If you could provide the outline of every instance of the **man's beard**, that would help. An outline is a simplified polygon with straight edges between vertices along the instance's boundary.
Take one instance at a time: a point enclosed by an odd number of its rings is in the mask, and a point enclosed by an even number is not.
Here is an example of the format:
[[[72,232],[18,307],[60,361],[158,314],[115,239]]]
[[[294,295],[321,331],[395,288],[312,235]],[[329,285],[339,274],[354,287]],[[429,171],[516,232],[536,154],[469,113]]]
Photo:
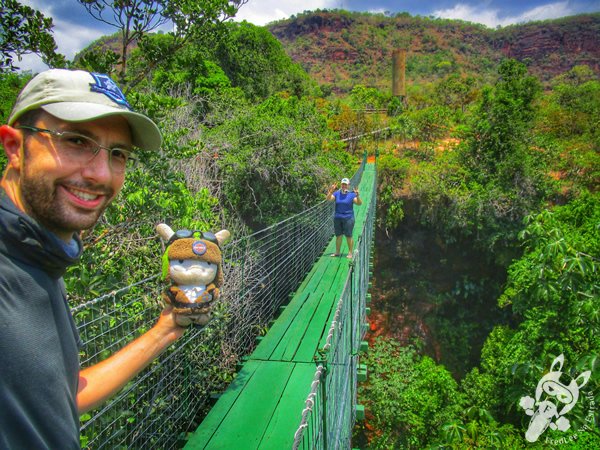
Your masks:
[[[89,183],[77,182],[69,182],[69,186],[90,190],[97,192],[102,192],[107,196],[104,205],[92,211],[78,210],[76,206],[67,203],[66,199],[61,200],[56,189],[61,180],[48,180],[44,174],[32,176],[28,175],[26,169],[21,171],[20,187],[26,213],[52,232],[57,234],[78,232],[93,227],[108,205],[113,196],[113,191],[104,187],[100,188]]]

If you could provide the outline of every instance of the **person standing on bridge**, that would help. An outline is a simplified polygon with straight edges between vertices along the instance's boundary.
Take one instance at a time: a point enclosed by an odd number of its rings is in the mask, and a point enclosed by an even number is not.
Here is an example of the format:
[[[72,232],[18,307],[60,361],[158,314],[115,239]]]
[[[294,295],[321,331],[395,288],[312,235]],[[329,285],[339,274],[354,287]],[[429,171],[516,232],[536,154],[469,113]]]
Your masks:
[[[80,370],[79,355],[81,341],[68,305],[62,277],[68,266],[77,262],[83,250],[79,232],[92,227],[122,188],[127,169],[134,161],[134,147],[159,150],[162,138],[157,126],[147,117],[132,110],[118,87],[108,76],[81,71],[52,69],[35,76],[20,93],[6,125],[0,126],[0,140],[8,160],[1,182],[0,203],[0,449],[79,449],[79,415],[99,405],[118,391],[172,343],[182,336],[184,329],[177,324],[170,307],[165,308],[152,328],[112,356],[95,365]]]
[[[362,201],[359,195],[359,191],[355,187],[351,192],[349,189],[350,180],[344,177],[341,181],[341,187],[337,191],[337,184],[332,185],[327,195],[327,200],[331,201],[335,200],[334,229],[336,240],[336,252],[329,256],[336,257],[341,256],[341,248],[343,237],[345,235],[348,248],[347,258],[351,259],[353,252],[353,239],[352,235],[355,221],[354,212],[354,205],[362,205]]]

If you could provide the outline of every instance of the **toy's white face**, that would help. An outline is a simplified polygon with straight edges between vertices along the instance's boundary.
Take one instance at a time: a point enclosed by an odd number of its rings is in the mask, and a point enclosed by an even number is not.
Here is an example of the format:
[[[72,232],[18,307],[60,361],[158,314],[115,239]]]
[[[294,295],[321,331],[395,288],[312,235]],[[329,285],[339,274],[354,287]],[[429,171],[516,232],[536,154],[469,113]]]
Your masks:
[[[217,272],[217,265],[203,261],[193,260],[169,260],[169,273],[171,278],[176,284],[183,285],[206,285],[213,281]]]

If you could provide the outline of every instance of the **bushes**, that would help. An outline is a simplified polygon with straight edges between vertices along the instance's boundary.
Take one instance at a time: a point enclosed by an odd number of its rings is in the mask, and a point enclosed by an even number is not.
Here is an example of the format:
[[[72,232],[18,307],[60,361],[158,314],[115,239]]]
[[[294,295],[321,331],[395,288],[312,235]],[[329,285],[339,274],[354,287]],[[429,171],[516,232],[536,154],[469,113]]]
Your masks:
[[[294,97],[274,96],[220,127],[210,132],[206,139],[229,143],[221,151],[222,157],[217,161],[223,177],[223,194],[230,207],[256,229],[283,219],[303,210],[319,199],[333,179],[353,173],[351,159],[346,152],[333,146],[326,152],[321,152],[324,139],[329,135],[324,117],[319,114],[313,101]]]
[[[373,427],[376,431],[369,433],[371,438],[369,448],[375,449],[390,448],[402,448],[421,449],[431,442],[444,423],[456,415],[460,408],[460,398],[457,385],[447,370],[435,364],[430,358],[419,356],[413,347],[402,347],[395,340],[378,339],[370,350],[366,360],[370,371],[368,383],[360,387],[359,395],[364,399],[365,405],[370,412],[369,427]]]

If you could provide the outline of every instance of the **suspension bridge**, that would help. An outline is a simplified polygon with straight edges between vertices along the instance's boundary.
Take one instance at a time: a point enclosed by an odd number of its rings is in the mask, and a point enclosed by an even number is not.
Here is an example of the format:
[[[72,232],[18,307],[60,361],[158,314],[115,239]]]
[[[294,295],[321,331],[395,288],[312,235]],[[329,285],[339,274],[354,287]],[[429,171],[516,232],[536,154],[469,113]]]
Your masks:
[[[366,350],[364,341],[376,200],[376,173],[374,163],[367,163],[366,156],[350,183],[360,189],[363,205],[355,206],[354,253],[352,258],[328,256],[336,250],[333,234],[333,203],[324,202],[257,233],[232,242],[224,250],[224,294],[209,326],[189,330],[182,339],[101,409],[82,417],[82,448],[265,449],[308,449],[351,448],[352,426],[364,413],[356,398],[357,381],[366,377],[366,368],[359,363],[360,352]],[[90,364],[123,345],[155,320],[156,310],[153,300],[161,292],[155,276],[71,309],[83,340],[82,365]],[[199,411],[209,411],[204,417]]]

